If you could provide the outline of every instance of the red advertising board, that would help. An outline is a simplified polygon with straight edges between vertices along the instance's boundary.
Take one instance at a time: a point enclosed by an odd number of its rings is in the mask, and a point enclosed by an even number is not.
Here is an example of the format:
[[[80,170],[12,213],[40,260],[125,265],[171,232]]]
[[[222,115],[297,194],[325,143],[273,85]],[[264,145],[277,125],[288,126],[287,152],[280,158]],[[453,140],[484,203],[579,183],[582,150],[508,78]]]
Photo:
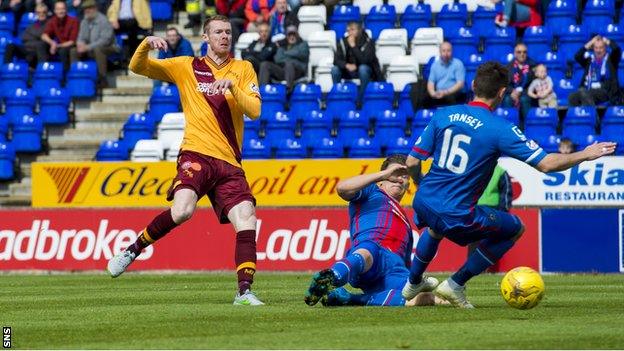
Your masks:
[[[0,270],[104,270],[108,259],[134,241],[137,235],[160,210],[148,209],[116,210],[97,209],[35,210],[0,210]],[[319,209],[311,208],[282,208],[278,209],[258,209],[258,269],[267,271],[316,270],[327,267],[334,261],[343,257],[349,245],[348,214],[344,208]],[[231,225],[220,225],[211,209],[199,209],[190,221],[181,226],[144,252],[130,268],[134,270],[234,270],[234,232]],[[501,270],[521,265],[539,268],[538,229],[538,210],[515,210],[525,223],[527,230],[523,238],[501,262]],[[467,250],[445,240],[430,267],[430,271],[449,271],[457,269],[465,260]]]

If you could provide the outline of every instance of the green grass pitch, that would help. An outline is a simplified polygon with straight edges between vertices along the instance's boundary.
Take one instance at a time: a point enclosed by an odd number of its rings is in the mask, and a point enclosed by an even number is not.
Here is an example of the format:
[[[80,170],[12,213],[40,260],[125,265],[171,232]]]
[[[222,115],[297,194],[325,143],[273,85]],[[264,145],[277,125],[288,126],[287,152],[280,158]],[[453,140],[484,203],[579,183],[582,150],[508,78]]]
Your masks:
[[[501,275],[481,275],[469,283],[468,297],[477,306],[476,310],[461,310],[446,306],[401,308],[358,307],[340,308],[308,307],[302,302],[311,274],[276,274],[259,272],[256,278],[255,290],[268,306],[254,307],[232,306],[235,278],[234,273],[181,274],[167,275],[145,274],[127,274],[114,280],[105,275],[1,275],[0,324],[12,327],[12,347],[21,349],[54,348],[137,349],[149,348],[168,349],[224,348],[231,349],[420,349],[460,348],[499,349],[611,349],[624,347],[624,275],[545,275],[546,291],[544,300],[534,310],[522,311],[507,307],[500,295],[498,285]]]

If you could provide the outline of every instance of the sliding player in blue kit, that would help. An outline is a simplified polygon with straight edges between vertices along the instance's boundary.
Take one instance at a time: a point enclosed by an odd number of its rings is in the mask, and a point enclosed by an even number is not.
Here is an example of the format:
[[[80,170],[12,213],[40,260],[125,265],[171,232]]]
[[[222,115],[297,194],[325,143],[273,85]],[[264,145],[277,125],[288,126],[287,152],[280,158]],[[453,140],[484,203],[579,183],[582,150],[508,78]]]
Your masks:
[[[518,216],[476,204],[483,192],[501,155],[507,155],[527,163],[542,172],[563,171],[584,161],[593,160],[614,152],[617,144],[610,142],[593,143],[582,151],[570,154],[547,153],[535,142],[526,138],[517,126],[506,120],[495,116],[491,112],[503,99],[508,82],[508,69],[496,62],[487,62],[479,67],[473,83],[475,99],[467,105],[456,105],[438,109],[420,137],[415,143],[406,163],[410,170],[418,168],[421,161],[433,156],[431,169],[421,182],[413,201],[415,213],[414,221],[419,228],[428,227],[421,235],[411,264],[409,280],[401,292],[405,299],[411,299],[422,291],[430,289],[430,283],[421,276],[435,255],[442,239],[446,238],[462,246],[478,241],[478,246],[459,270],[435,288],[434,293],[457,307],[474,308],[465,295],[465,285],[468,280],[484,271],[499,260],[510,249],[523,233],[524,227]]]

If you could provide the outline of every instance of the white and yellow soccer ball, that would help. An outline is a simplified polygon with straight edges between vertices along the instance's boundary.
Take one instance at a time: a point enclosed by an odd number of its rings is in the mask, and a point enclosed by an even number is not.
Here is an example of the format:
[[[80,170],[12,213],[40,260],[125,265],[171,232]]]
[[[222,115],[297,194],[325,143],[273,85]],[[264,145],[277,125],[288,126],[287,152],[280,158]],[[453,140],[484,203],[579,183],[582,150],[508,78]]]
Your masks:
[[[501,292],[504,299],[511,307],[519,309],[530,309],[536,306],[544,296],[545,288],[543,280],[539,273],[528,267],[517,267],[506,273],[501,282]]]

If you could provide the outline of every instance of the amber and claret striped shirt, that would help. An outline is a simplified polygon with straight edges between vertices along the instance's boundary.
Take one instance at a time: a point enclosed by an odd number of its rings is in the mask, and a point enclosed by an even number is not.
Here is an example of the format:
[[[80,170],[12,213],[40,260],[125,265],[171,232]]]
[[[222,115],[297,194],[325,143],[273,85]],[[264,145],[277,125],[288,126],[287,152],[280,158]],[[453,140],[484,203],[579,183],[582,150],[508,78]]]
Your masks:
[[[144,40],[133,55],[129,67],[135,73],[154,79],[170,82],[178,86],[186,124],[181,150],[191,151],[223,160],[240,168],[241,149],[244,125],[243,114],[253,119],[260,117],[261,101],[256,74],[250,62],[230,58],[219,66],[207,56],[200,58],[185,56],[159,60],[149,58],[150,45]],[[232,88],[224,94],[213,94],[211,87],[213,81],[227,78],[232,81]]]

